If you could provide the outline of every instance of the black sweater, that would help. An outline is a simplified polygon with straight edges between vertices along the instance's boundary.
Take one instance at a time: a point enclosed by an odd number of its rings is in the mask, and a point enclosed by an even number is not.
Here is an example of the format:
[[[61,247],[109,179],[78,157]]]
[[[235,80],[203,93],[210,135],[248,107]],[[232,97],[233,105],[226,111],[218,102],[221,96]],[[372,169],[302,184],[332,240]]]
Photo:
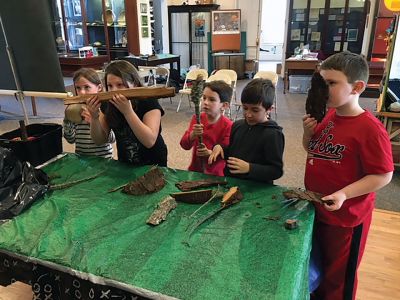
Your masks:
[[[228,176],[244,179],[249,179],[271,183],[276,179],[280,178],[283,174],[283,154],[285,141],[282,129],[277,123],[271,120],[266,122],[250,126],[244,119],[235,122],[232,127],[229,146],[224,149],[225,160],[229,157],[235,157],[250,163],[250,171],[246,174],[231,174],[227,166],[223,172]]]

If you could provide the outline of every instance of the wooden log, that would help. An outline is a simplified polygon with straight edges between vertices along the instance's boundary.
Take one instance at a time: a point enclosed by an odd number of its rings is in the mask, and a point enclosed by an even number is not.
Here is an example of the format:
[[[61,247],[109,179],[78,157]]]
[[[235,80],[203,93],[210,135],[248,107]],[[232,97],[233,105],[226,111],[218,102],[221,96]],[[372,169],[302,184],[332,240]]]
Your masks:
[[[162,221],[166,220],[166,218],[170,211],[176,208],[177,207],[177,203],[174,198],[170,197],[172,196],[168,196],[162,200],[157,206],[157,207],[153,212],[149,218],[147,219],[146,223],[150,225],[155,225],[153,226],[159,225]]]
[[[175,96],[175,88],[171,87],[134,87],[136,88],[113,91],[103,92],[97,93],[98,99],[101,101],[110,101],[115,94],[121,94],[128,98],[133,98],[143,100],[141,99],[160,98],[164,98],[171,97]],[[68,97],[63,100],[65,105],[85,103],[93,94],[86,94],[84,95],[76,96],[72,97]]]

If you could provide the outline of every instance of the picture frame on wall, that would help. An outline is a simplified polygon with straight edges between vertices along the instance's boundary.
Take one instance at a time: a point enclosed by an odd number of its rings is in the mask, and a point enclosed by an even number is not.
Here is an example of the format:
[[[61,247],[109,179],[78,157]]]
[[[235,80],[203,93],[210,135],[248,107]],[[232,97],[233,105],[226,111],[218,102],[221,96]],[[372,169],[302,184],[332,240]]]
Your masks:
[[[213,35],[226,34],[240,34],[241,20],[241,13],[239,9],[233,10],[222,10],[212,11],[212,22],[211,26]]]
[[[148,38],[149,36],[149,28],[147,27],[141,27],[141,30],[142,38]]]
[[[80,0],[74,0],[72,1],[73,15],[76,16],[80,16],[82,15],[81,11],[81,7]]]
[[[145,3],[140,3],[140,13],[145,14],[147,14],[147,4]]]
[[[142,15],[141,18],[141,26],[148,26],[148,16],[146,15]]]
[[[358,29],[348,29],[347,36],[347,41],[349,42],[353,41],[357,41],[358,35]]]

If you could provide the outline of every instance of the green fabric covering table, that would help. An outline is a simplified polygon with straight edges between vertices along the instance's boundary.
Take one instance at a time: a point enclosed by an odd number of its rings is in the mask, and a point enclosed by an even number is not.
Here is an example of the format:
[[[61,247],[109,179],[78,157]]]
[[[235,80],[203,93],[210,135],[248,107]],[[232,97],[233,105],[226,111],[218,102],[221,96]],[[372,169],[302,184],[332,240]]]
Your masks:
[[[66,189],[51,191],[22,214],[0,226],[0,252],[40,266],[44,265],[80,278],[117,288],[146,298],[217,299],[308,299],[308,270],[314,213],[312,206],[306,204],[302,211],[293,206],[283,207],[281,191],[285,188],[256,182],[226,178],[230,186],[238,185],[245,198],[239,203],[224,210],[198,227],[189,239],[190,247],[182,243],[187,239],[189,226],[220,206],[218,199],[213,201],[193,216],[189,217],[200,205],[194,204],[178,203],[177,208],[170,213],[166,221],[155,227],[150,226],[145,223],[157,204],[167,195],[178,191],[174,184],[179,181],[206,178],[204,174],[166,168],[162,169],[166,175],[167,185],[158,193],[142,196],[127,195],[119,191],[108,194],[108,190],[130,181],[145,173],[150,167],[132,167],[115,161],[98,158],[83,158],[70,154],[44,168],[48,175],[59,174],[61,178],[55,179],[54,183],[69,182],[104,171],[99,177]],[[283,225],[285,220],[294,217],[299,218],[299,227],[294,230],[286,230]],[[268,217],[279,217],[278,221]]]

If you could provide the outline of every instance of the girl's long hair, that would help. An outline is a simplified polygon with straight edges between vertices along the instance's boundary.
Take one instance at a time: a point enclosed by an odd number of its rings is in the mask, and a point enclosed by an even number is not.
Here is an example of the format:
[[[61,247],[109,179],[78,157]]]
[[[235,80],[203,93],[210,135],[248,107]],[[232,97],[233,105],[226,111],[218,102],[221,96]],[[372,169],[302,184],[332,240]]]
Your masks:
[[[136,87],[142,87],[143,85],[142,81],[138,73],[136,68],[130,63],[126,61],[122,60],[116,60],[107,65],[105,72],[105,86],[108,91],[107,76],[111,74],[120,78],[127,89],[129,87],[128,83],[129,83]],[[110,127],[120,127],[124,123],[125,119],[121,112],[117,108],[110,104],[108,104],[105,113],[107,122]],[[129,99],[134,109],[136,108],[136,100],[132,99]]]

